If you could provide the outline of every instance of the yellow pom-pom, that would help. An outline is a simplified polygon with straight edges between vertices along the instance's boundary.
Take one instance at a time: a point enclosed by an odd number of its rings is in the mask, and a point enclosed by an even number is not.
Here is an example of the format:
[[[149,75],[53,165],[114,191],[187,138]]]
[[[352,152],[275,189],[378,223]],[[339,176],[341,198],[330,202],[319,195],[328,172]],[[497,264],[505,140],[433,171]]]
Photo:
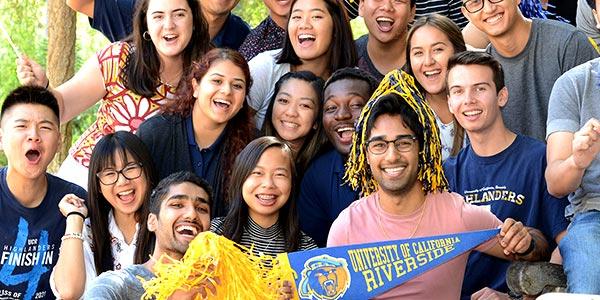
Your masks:
[[[198,290],[197,299],[276,299],[279,295],[279,289],[283,284],[283,279],[293,282],[294,274],[287,260],[287,256],[277,259],[269,256],[259,256],[253,255],[251,249],[237,244],[223,237],[210,232],[202,232],[190,244],[186,253],[181,260],[176,260],[164,255],[155,265],[153,270],[156,277],[147,281],[141,279],[145,290],[144,299],[154,299],[161,300],[166,299],[178,290],[188,291],[192,289]],[[215,291],[214,295],[211,290]]]

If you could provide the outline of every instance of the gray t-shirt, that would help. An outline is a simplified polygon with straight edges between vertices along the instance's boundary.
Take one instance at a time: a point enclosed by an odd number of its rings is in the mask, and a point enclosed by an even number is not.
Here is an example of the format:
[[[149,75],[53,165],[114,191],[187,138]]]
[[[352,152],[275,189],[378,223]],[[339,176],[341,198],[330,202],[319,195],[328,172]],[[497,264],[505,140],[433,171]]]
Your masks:
[[[88,300],[93,299],[101,300],[102,299],[125,300],[134,299],[139,300],[145,292],[141,282],[137,277],[141,277],[147,280],[154,278],[154,274],[142,265],[131,265],[123,269],[116,271],[108,271],[103,273],[94,280],[85,294],[84,299]]]
[[[519,54],[513,57],[502,57],[491,44],[486,50],[499,61],[504,69],[505,81],[509,95],[509,100],[503,110],[503,118],[508,128],[514,132],[539,139],[543,141],[545,137],[545,127],[548,109],[548,101],[553,84],[560,75],[574,67],[598,56],[584,34],[571,25],[552,20],[533,19],[530,37],[524,50]]]
[[[577,8],[576,21],[578,30],[579,29],[587,35],[595,40],[596,44],[600,45],[600,30],[596,26],[597,24],[592,12],[592,10],[586,0],[578,0]]]
[[[549,103],[547,130],[548,136],[555,132],[576,132],[591,118],[600,119],[600,57],[572,69],[559,78],[553,88]],[[600,156],[596,156],[589,167],[585,171],[580,185],[575,192],[569,195],[570,204],[566,209],[566,216],[570,217],[577,213],[593,210],[600,210],[600,185],[597,180],[600,176]]]

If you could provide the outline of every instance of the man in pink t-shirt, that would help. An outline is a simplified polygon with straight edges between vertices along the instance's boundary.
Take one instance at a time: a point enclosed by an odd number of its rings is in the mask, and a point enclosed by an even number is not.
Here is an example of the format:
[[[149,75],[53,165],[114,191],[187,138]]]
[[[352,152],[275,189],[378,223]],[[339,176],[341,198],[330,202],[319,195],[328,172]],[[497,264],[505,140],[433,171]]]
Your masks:
[[[536,244],[522,223],[509,218],[503,223],[486,209],[467,204],[459,194],[446,192],[447,182],[442,171],[440,142],[432,111],[414,87],[412,78],[400,70],[388,74],[370,101],[365,107],[357,124],[355,140],[351,150],[346,175],[353,187],[361,187],[364,197],[354,202],[340,214],[331,227],[327,245],[334,246],[421,237],[495,228],[502,226],[498,237],[480,245],[475,249],[500,258],[535,260],[539,251],[533,251]],[[458,299],[468,256],[467,252],[380,295],[377,299],[396,299],[405,297],[411,299]]]

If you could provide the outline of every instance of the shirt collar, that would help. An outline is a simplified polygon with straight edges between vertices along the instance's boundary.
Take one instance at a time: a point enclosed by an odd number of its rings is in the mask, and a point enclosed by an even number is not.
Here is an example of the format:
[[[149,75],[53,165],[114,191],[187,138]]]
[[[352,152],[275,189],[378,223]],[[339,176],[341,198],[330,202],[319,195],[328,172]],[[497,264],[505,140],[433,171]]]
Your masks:
[[[193,125],[192,114],[185,119],[186,132],[188,145],[191,146],[198,148],[198,145],[195,139],[195,137],[193,127]],[[219,147],[221,143],[224,138],[224,134],[226,130],[225,128],[220,134],[219,136],[212,145],[207,148],[205,148],[209,150],[212,151],[216,150]]]
[[[109,233],[111,237],[116,239],[123,243],[127,244],[124,237],[122,232],[116,223],[113,212],[112,208],[109,212],[108,218],[109,224]],[[131,244],[137,244],[137,239],[139,231],[139,223],[136,223],[136,229],[134,235],[134,237]]]

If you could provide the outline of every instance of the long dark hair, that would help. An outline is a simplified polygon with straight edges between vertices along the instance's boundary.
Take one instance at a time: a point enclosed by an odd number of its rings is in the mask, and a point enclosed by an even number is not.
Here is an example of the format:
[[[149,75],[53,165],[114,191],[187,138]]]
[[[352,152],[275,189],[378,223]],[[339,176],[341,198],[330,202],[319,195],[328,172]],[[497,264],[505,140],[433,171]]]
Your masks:
[[[246,94],[247,96],[252,84],[252,80],[247,62],[240,53],[234,50],[223,48],[215,48],[206,53],[197,63],[193,63],[190,71],[185,80],[178,89],[175,97],[176,101],[172,101],[161,108],[163,112],[169,114],[174,114],[186,117],[192,113],[193,107],[196,100],[193,95],[192,79],[200,82],[212,65],[217,62],[226,60],[231,62],[242,70],[246,84]],[[241,109],[232,119],[227,122],[224,133],[226,137],[220,150],[224,162],[220,166],[221,176],[219,176],[220,183],[213,186],[215,194],[222,195],[226,195],[231,175],[231,170],[236,156],[256,135],[256,130],[253,119],[253,112],[245,102]],[[215,211],[211,212],[211,216],[218,216],[225,212]],[[213,207],[218,206],[217,202]]]
[[[160,60],[155,46],[151,40],[144,39],[143,35],[148,29],[146,18],[149,2],[152,0],[142,0],[137,4],[133,19],[133,31],[127,41],[133,43],[132,51],[127,57],[126,63],[122,75],[122,80],[129,89],[142,96],[147,97],[152,97],[156,92],[156,88],[160,83]],[[181,76],[180,83],[187,73],[187,66],[190,66],[192,61],[196,61],[206,52],[211,48],[210,37],[208,31],[208,24],[202,14],[199,1],[195,0],[187,0],[193,19],[192,35],[189,42],[183,52],[183,75]]]
[[[115,155],[118,151],[125,162],[134,161],[142,164],[143,174],[147,182],[147,189],[143,196],[143,202],[135,214],[136,220],[139,225],[134,263],[139,264],[144,263],[152,252],[154,238],[149,231],[145,230],[148,213],[148,200],[153,187],[158,182],[152,159],[148,150],[143,142],[135,135],[126,131],[118,131],[103,137],[95,146],[90,161],[88,179],[88,197],[89,213],[92,235],[92,243],[93,255],[97,274],[114,269],[110,238],[108,216],[112,207],[101,192],[100,182],[96,174],[107,167],[115,165]]]
[[[300,179],[303,173],[307,168],[312,159],[318,154],[321,149],[327,142],[327,138],[324,133],[322,120],[323,108],[323,92],[324,80],[309,71],[300,71],[298,72],[291,72],[287,73],[280,78],[275,85],[274,92],[270,100],[262,130],[262,135],[269,136],[275,136],[282,139],[277,132],[272,121],[272,116],[274,104],[276,100],[277,95],[284,83],[291,79],[297,79],[307,82],[313,89],[317,96],[316,103],[317,115],[315,116],[314,125],[316,125],[316,129],[312,128],[305,138],[304,142],[298,152],[295,161]]]
[[[242,194],[242,186],[256,166],[261,157],[266,150],[273,147],[278,148],[287,153],[289,157],[292,176],[291,180],[292,186],[288,201],[283,205],[279,212],[278,223],[284,236],[286,248],[286,252],[296,251],[299,246],[300,232],[297,213],[296,202],[296,184],[294,184],[296,175],[292,152],[288,145],[276,138],[271,136],[264,136],[256,139],[247,145],[238,156],[235,161],[234,170],[231,181],[231,187],[228,194],[228,201],[230,205],[230,209],[223,222],[223,235],[231,240],[240,243],[244,229],[244,227],[248,224],[249,214],[248,206],[244,200]]]
[[[348,16],[344,7],[340,0],[322,0],[326,5],[328,12],[331,16],[333,22],[332,35],[328,60],[328,70],[330,74],[338,69],[346,67],[351,67],[357,65],[357,55]],[[277,60],[277,64],[288,63],[295,66],[303,64],[294,50],[289,36],[289,32],[286,32],[285,38],[281,52]],[[290,9],[290,16],[295,4],[299,0],[293,0]],[[288,18],[288,23],[286,30],[289,25],[290,18]]]
[[[446,36],[451,43],[455,54],[466,51],[466,47],[464,39],[460,29],[452,20],[444,16],[437,14],[432,14],[427,16],[422,17],[415,21],[408,33],[407,37],[406,68],[407,72],[414,77],[410,61],[410,50],[412,46],[412,37],[418,29],[426,26],[430,26],[437,29],[446,35]],[[455,132],[450,156],[455,156],[459,153],[463,146],[465,133],[464,134],[464,129],[454,117],[453,122]],[[420,90],[425,91],[416,79],[415,82]]]

